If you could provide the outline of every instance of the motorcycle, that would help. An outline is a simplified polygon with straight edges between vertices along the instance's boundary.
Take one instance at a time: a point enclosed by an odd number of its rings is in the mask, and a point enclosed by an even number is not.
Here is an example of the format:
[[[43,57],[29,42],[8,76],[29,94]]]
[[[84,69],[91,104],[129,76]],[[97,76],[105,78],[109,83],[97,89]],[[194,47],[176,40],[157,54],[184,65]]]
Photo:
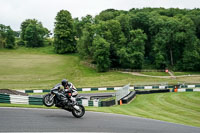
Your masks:
[[[50,93],[47,94],[43,96],[43,104],[48,107],[50,107],[54,105],[59,108],[63,109],[67,111],[72,112],[72,115],[77,118],[81,118],[85,113],[85,109],[83,105],[82,105],[77,102],[76,103],[72,105],[70,100],[69,97],[71,96],[72,92],[70,92],[70,91],[65,94],[62,92],[61,93],[59,87],[55,87],[51,89]],[[63,102],[62,98],[65,98],[65,102]],[[76,98],[76,101],[80,99],[81,98]]]

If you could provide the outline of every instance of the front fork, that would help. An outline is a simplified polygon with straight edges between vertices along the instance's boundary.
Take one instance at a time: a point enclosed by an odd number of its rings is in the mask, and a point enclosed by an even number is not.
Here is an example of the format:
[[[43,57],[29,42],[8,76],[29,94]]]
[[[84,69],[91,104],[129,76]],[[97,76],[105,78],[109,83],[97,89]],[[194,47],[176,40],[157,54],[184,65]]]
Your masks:
[[[50,102],[55,96],[55,94],[51,94],[50,96],[50,100],[49,98]]]

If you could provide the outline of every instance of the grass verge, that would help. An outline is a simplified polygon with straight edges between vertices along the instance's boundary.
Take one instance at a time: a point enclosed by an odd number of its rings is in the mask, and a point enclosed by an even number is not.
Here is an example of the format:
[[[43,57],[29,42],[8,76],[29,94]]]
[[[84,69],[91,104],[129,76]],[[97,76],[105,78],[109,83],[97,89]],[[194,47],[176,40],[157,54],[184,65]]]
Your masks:
[[[200,72],[174,72],[172,73],[176,76],[189,75],[200,75]]]

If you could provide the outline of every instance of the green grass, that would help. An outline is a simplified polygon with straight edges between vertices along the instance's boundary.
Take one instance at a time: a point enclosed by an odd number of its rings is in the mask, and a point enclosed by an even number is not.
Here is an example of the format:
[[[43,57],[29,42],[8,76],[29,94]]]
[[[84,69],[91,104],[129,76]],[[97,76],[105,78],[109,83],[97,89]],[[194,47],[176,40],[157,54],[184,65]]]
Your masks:
[[[127,105],[108,107],[103,107],[99,108],[95,107],[87,107],[87,110],[101,112],[113,113],[129,115],[155,119],[171,122],[176,123],[194,126],[200,127],[200,92],[183,92],[181,93],[167,93],[155,94],[141,95],[137,95],[136,99],[134,101]]]
[[[86,107],[86,110],[89,111],[103,112],[121,114],[135,116],[154,119],[165,121],[182,124],[200,127],[200,92],[183,92],[179,93],[159,93],[155,94],[137,95],[135,99],[129,104],[125,105],[120,105],[109,107]],[[38,108],[46,108],[48,107],[37,105],[30,105],[10,104],[6,104],[0,103],[0,107],[17,107]],[[56,107],[52,107],[49,109],[53,108],[54,109]]]
[[[141,72],[141,74],[143,74],[153,76],[170,76],[169,73],[163,72]]]
[[[135,76],[130,74],[126,74],[118,72],[114,72],[112,71],[104,73],[99,73],[95,70],[86,66],[84,66],[78,56],[75,54],[58,55],[53,53],[53,47],[46,47],[44,48],[19,48],[15,50],[0,49],[0,89],[6,88],[11,89],[48,89],[60,82],[63,78],[67,78],[69,80],[74,83],[77,88],[90,87],[101,87],[118,86],[122,86],[129,83],[133,85],[140,85],[157,84],[165,82],[170,83],[177,83],[177,81],[173,79],[149,78],[150,77]]]
[[[200,75],[200,72],[173,72],[173,73],[175,76],[188,75]]]

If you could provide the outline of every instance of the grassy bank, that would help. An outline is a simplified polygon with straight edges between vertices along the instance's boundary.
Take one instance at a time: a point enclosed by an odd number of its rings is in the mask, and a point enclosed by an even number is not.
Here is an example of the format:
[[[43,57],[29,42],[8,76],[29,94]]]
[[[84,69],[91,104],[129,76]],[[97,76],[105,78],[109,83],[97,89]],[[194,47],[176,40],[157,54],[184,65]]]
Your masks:
[[[173,79],[147,78],[149,77],[136,76],[128,74],[124,74],[119,72],[112,72],[114,71],[103,73],[98,73],[93,69],[83,65],[79,58],[76,54],[64,55],[58,55],[53,53],[52,47],[45,48],[35,48],[37,49],[29,48],[20,48],[13,50],[0,49],[0,89],[6,88],[13,89],[45,89],[50,88],[61,81],[64,77],[68,79],[75,84],[75,86],[79,88],[86,87],[95,87],[122,86],[129,83],[136,85],[139,84],[143,85],[150,84],[157,84],[165,82],[172,83],[177,83],[177,81]]]
[[[200,77],[189,77],[191,76],[177,78],[175,79],[170,78],[168,79],[164,78],[160,78],[139,76],[113,71],[108,72],[104,73],[99,73],[94,69],[85,66],[76,54],[71,54],[59,55],[54,53],[52,47],[34,48],[22,48],[24,47],[12,50],[4,49],[0,49],[0,89],[47,89],[51,88],[56,84],[60,82],[64,78],[69,79],[77,88],[92,87],[109,87],[122,86],[129,83],[132,85],[145,85],[162,84],[166,83],[171,84],[177,84],[177,82],[194,83],[200,83]],[[167,76],[167,73],[162,73],[148,72],[144,74],[153,75]]]

